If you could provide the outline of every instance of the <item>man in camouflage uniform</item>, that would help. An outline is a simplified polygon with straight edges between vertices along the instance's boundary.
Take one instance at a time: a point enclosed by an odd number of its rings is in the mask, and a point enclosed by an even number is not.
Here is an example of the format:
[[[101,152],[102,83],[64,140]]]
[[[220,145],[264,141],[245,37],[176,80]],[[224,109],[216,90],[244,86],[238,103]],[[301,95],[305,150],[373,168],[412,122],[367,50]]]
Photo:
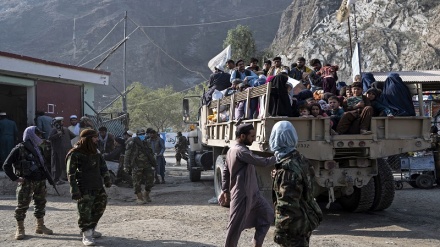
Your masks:
[[[124,171],[132,174],[134,191],[137,197],[136,204],[144,204],[151,201],[150,196],[151,189],[154,185],[154,170],[152,169],[156,167],[156,162],[150,145],[145,135],[145,130],[141,129],[136,132],[137,136],[127,140],[124,162]],[[146,192],[142,193],[141,183],[145,180],[145,191]]]
[[[31,126],[25,129],[23,137],[23,142],[14,147],[4,162],[3,168],[7,176],[13,181],[18,182],[16,193],[18,204],[15,210],[15,217],[17,221],[17,227],[15,237],[16,240],[24,239],[25,235],[24,222],[29,205],[32,199],[34,200],[34,215],[37,219],[36,234],[43,234],[52,235],[53,231],[49,229],[44,225],[44,221],[47,189],[46,191],[46,177],[51,175],[43,173],[44,160],[41,147],[38,146],[44,141],[40,138],[42,133],[36,126]]]
[[[296,150],[298,139],[296,131],[291,123],[287,121],[279,121],[274,126],[269,141],[271,149],[275,154],[277,160],[276,169],[273,182],[273,188],[276,201],[275,204],[275,232],[274,241],[283,247],[308,246],[312,232],[320,223],[323,217],[322,212],[315,200],[313,195],[314,171],[307,159]]]
[[[77,200],[78,216],[78,224],[83,236],[82,243],[87,246],[95,245],[95,238],[101,237],[101,233],[95,231],[98,222],[102,216],[105,210],[107,202],[107,195],[103,186],[103,181],[106,188],[111,187],[110,175],[104,159],[98,150],[98,132],[91,129],[85,129],[80,134],[80,139],[75,146],[69,152],[66,158],[68,177],[72,199]]]
[[[176,162],[176,166],[180,166],[181,164],[181,158],[182,158],[187,161],[188,161],[188,157],[187,152],[188,145],[187,138],[184,136],[183,136],[181,132],[177,132],[175,148],[176,154],[175,153]]]

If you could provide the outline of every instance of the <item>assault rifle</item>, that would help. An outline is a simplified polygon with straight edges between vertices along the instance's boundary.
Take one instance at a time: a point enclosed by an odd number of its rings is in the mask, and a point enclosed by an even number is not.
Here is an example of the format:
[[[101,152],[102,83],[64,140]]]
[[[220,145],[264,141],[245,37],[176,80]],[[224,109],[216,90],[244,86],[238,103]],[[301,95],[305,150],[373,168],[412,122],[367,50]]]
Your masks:
[[[44,175],[49,183],[54,188],[58,195],[59,197],[60,195],[57,189],[54,181],[47,168],[43,163],[42,165],[40,161],[38,158],[38,162],[36,162],[37,165],[40,170]],[[32,146],[30,146],[28,142],[25,142],[23,143],[26,149],[31,152],[34,156],[35,157],[39,157],[35,150]]]

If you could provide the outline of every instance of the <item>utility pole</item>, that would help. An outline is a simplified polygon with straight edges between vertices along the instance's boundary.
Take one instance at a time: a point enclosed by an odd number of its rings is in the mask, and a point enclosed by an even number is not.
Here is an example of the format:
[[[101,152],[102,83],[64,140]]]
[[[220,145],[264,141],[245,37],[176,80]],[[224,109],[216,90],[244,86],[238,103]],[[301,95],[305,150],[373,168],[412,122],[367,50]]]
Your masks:
[[[75,35],[76,29],[76,18],[74,18],[73,31],[73,59],[75,63],[76,57],[76,39]]]
[[[126,92],[126,42],[124,42],[123,47],[123,73],[122,78],[123,76],[123,88],[122,105],[123,109],[122,110],[125,115],[127,112]],[[126,40],[127,19],[127,11],[125,11],[124,22],[124,40]]]

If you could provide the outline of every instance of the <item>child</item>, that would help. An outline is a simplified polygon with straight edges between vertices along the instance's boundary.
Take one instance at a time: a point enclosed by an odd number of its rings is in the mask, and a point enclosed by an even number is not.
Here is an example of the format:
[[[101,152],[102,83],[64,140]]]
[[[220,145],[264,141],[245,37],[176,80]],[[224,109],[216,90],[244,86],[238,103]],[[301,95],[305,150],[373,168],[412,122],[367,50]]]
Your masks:
[[[324,117],[328,117],[328,115],[321,109],[321,105],[319,103],[315,103],[310,106],[310,112],[313,117],[319,117],[317,118]]]
[[[337,127],[336,132],[340,134],[357,134],[359,133],[364,135],[373,134],[369,131],[371,122],[371,118],[374,112],[369,100],[367,97],[362,95],[362,83],[358,82],[354,82],[352,85],[352,90],[353,96],[349,97],[344,103],[344,114],[341,118],[339,122]]]
[[[344,110],[340,107],[340,102],[338,97],[336,96],[331,96],[328,101],[329,103],[329,108],[331,108],[327,111],[327,115],[330,116],[332,128],[332,130],[336,130],[336,127],[339,121],[343,115],[344,114]]]
[[[314,116],[310,114],[310,107],[307,105],[303,105],[299,107],[300,117],[312,117]]]

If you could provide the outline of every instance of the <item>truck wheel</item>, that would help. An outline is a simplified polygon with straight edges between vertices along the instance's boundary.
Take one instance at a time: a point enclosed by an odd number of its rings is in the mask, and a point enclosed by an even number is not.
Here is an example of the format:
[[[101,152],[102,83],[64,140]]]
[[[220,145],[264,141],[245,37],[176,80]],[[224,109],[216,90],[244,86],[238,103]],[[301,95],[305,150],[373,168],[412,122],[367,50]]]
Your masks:
[[[194,167],[196,163],[195,162],[195,157],[196,153],[194,151],[190,151],[189,153],[188,162],[188,166],[190,181],[192,182],[196,182],[200,181],[201,177],[201,171],[197,170],[194,170],[193,167]]]
[[[418,178],[419,174],[413,174],[412,176],[411,174],[410,181],[408,181],[408,184],[414,188],[419,188],[416,182],[417,178]]]
[[[222,174],[225,164],[225,155],[219,155],[216,160],[214,174],[214,186],[216,198],[221,194],[222,190]]]
[[[399,181],[395,181],[395,188],[396,190],[400,190],[403,189],[403,182]]]
[[[374,179],[370,179],[367,185],[366,185],[361,188],[354,187],[354,192],[348,196],[344,196],[340,197],[338,201],[345,210],[353,212],[365,212],[369,210],[373,204],[374,200],[375,190],[375,186]]]
[[[393,174],[391,168],[385,160],[381,159],[377,159],[378,169],[378,175],[374,177],[375,189],[374,201],[372,207],[369,209],[375,211],[380,211],[385,209],[392,205],[395,193],[395,184]]]
[[[428,189],[432,188],[433,184],[433,179],[430,175],[424,174],[422,174],[418,176],[416,180],[416,183],[418,187],[424,189]]]
[[[116,176],[113,171],[109,170],[110,180],[112,184],[115,184],[116,180]]]

